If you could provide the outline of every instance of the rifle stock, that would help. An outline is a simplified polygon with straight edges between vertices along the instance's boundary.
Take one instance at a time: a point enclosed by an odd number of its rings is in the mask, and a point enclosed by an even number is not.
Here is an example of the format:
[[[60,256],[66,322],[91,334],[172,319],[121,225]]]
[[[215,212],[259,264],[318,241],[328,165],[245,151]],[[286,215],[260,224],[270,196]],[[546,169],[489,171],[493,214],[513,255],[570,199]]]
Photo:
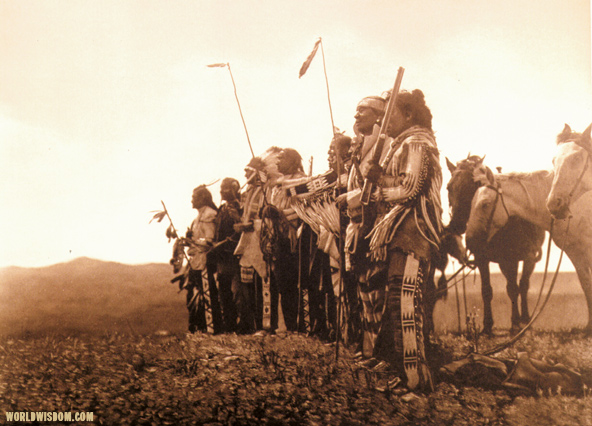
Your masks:
[[[396,98],[400,89],[402,79],[405,68],[399,67],[393,90],[389,99],[381,125],[379,135],[373,151],[372,160],[373,163],[378,163],[380,159],[387,136],[386,134],[395,105]],[[374,190],[374,183],[367,178],[365,178],[361,196],[361,201],[362,205],[366,206],[369,204],[371,195]]]

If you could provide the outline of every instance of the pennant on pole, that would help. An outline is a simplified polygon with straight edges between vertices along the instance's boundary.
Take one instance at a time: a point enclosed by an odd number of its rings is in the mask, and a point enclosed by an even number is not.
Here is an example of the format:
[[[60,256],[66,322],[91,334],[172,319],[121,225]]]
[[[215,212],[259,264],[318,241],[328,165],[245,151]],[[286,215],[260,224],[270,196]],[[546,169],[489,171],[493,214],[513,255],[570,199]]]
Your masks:
[[[210,64],[206,66],[208,67],[226,67],[227,65],[227,63],[213,63],[215,64]]]
[[[321,38],[319,37],[314,46],[312,51],[302,65],[300,70],[299,73],[299,78],[300,78],[305,74],[309,67],[318,49],[319,45],[321,42]]]

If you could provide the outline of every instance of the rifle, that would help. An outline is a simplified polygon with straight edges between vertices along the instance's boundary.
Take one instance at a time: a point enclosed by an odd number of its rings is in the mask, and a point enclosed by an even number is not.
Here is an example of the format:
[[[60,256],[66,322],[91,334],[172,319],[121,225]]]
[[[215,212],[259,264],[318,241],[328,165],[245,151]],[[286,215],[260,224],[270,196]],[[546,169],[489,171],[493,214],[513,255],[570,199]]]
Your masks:
[[[399,91],[404,71],[404,68],[399,67],[393,90],[389,99],[381,125],[379,135],[373,151],[372,162],[378,164],[382,153],[384,144],[387,137],[386,131],[387,132],[391,117],[395,107],[395,101]],[[369,204],[374,185],[367,177],[364,181],[361,197],[361,204],[365,206]]]

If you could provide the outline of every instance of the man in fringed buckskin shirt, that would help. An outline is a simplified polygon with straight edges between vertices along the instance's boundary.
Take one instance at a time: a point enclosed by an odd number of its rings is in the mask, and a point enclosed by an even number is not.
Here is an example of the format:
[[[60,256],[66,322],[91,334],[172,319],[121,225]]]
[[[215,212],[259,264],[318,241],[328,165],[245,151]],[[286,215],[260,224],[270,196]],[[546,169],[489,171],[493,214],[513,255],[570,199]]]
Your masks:
[[[432,255],[438,248],[442,229],[440,192],[442,177],[437,146],[432,129],[432,115],[426,104],[422,90],[404,91],[398,94],[387,132],[392,139],[386,143],[387,150],[379,164],[370,162],[361,169],[364,177],[375,183],[378,189],[372,194],[372,218],[371,229],[366,238],[369,245],[366,253],[365,274],[359,285],[364,311],[364,357],[369,358],[365,363],[378,371],[392,371],[400,376],[409,389],[431,390],[433,386],[425,353],[423,327],[424,311],[422,296],[424,285],[423,276],[427,273]],[[348,207],[350,211],[359,208],[358,190],[348,192]],[[348,235],[348,242],[355,241],[355,236]]]
[[[261,212],[269,202],[270,193],[280,175],[277,166],[282,149],[274,146],[267,149],[262,155],[252,158],[245,168],[245,175],[248,183],[244,193],[242,218],[240,223],[234,225],[235,231],[242,234],[234,253],[239,259],[241,275],[241,286],[245,286],[244,294],[249,295],[246,305],[250,305],[254,315],[252,327],[258,330],[274,333],[278,326],[278,302],[279,296],[276,281],[271,279],[271,266],[262,250],[262,246],[267,246],[260,241],[262,236],[266,238],[268,233],[262,229],[263,223]],[[245,329],[240,331],[245,333],[253,331],[250,324],[245,324]]]
[[[215,222],[218,210],[212,199],[212,195],[205,185],[200,185],[194,189],[192,196],[192,205],[199,213],[192,223],[184,240],[188,246],[188,252],[190,268],[188,274],[187,297],[187,306],[189,313],[189,332],[201,331],[211,333],[218,333],[222,331],[221,312],[212,264],[208,260],[208,252],[212,246],[215,233]]]

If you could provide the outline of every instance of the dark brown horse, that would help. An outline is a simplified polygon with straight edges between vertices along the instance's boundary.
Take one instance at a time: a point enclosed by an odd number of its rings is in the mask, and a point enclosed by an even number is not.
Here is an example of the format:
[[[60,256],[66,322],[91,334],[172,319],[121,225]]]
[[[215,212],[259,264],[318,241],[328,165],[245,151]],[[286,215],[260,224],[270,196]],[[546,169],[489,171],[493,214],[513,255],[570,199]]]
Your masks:
[[[530,277],[536,264],[540,260],[546,231],[518,217],[511,217],[505,227],[498,231],[494,237],[486,244],[476,244],[472,241],[467,240],[467,248],[473,253],[476,265],[480,272],[482,293],[484,308],[483,333],[492,334],[493,318],[491,304],[493,294],[490,277],[489,263],[493,262],[498,264],[507,281],[507,293],[511,300],[512,306],[512,331],[517,331],[520,327],[520,322],[525,323],[529,321],[527,297]],[[491,170],[482,164],[484,157],[470,156],[462,160],[455,165],[446,158],[447,165],[451,173],[451,178],[447,186],[451,217],[448,230],[458,235],[464,234],[471,210],[472,200],[477,190],[482,184],[476,177],[481,173],[492,174]],[[521,261],[523,262],[522,274],[518,285],[518,268]],[[520,309],[518,300],[520,295]]]

